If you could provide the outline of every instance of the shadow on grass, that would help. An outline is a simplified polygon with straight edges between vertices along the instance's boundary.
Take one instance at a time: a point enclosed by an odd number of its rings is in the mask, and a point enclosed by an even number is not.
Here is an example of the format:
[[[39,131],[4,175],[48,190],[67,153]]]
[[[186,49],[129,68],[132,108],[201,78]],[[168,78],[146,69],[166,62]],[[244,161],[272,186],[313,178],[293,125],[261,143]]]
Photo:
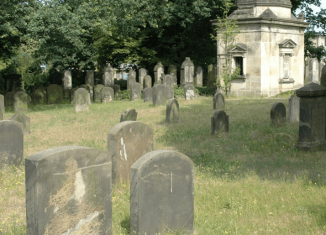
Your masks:
[[[326,225],[326,204],[321,204],[323,205],[319,205],[307,206],[307,211],[308,213],[313,215],[316,219],[317,225],[321,227],[325,227]]]
[[[130,216],[128,216],[124,218],[121,222],[120,226],[126,230],[127,234],[130,234]]]

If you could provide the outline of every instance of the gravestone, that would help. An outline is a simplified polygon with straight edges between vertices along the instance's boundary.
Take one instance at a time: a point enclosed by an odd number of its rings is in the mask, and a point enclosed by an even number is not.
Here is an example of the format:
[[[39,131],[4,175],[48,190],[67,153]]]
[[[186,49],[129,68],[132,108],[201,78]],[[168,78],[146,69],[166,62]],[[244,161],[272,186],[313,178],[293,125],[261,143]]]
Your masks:
[[[130,109],[132,110],[125,110],[123,114],[121,115],[120,122],[129,121],[136,121],[137,119],[137,114],[138,114],[135,109]]]
[[[40,87],[36,89],[32,94],[32,102],[37,105],[44,104],[46,104],[47,99],[46,88],[42,87]]]
[[[135,78],[136,80],[136,71],[132,69],[129,71],[129,73],[128,78],[130,76]]]
[[[174,65],[169,65],[168,69],[168,73],[171,77],[172,76],[174,83],[175,87],[177,84],[177,67]]]
[[[153,92],[153,105],[165,105],[168,99],[165,85],[159,84],[157,84],[152,87]]]
[[[130,203],[130,232],[137,234],[160,234],[163,232],[178,230],[189,233],[193,230],[194,212],[194,165],[191,159],[185,155],[176,151],[166,150],[158,150],[147,153],[134,163],[131,168]]]
[[[201,66],[198,66],[196,69],[195,85],[195,86],[199,87],[203,87],[203,71]]]
[[[14,111],[17,113],[23,112],[27,112],[28,111],[28,107],[31,100],[31,98],[26,93],[22,91],[19,91],[15,93],[14,98]]]
[[[170,99],[174,98],[174,84],[173,77],[170,75],[166,75],[164,80],[165,80],[166,91],[167,93],[167,98]]]
[[[323,67],[321,73],[320,81],[320,85],[324,87],[326,87],[326,65],[324,66]]]
[[[61,87],[59,85],[55,84],[52,84],[47,87],[47,98],[48,104],[58,104],[62,103],[63,97],[63,91]]]
[[[101,97],[102,103],[108,103],[112,101],[113,101],[114,97],[114,90],[110,87],[103,87],[101,91]]]
[[[217,110],[213,115],[213,117],[211,117],[211,134],[214,135],[217,133],[215,132],[229,132],[229,116],[222,110]]]
[[[146,88],[151,88],[152,86],[152,80],[151,76],[147,75],[144,77],[144,82],[143,86],[144,90]]]
[[[0,121],[3,120],[3,113],[4,113],[2,109],[0,109]]]
[[[129,72],[129,75],[127,79],[127,90],[130,90],[131,83],[132,84],[136,82],[136,78],[133,74],[133,73],[130,74]]]
[[[108,153],[112,153],[112,175],[113,183],[120,183],[125,182],[130,180],[130,169],[133,163],[146,153],[153,150],[153,131],[150,126],[140,122],[132,121],[124,121],[114,126],[109,132],[107,138]]]
[[[63,72],[63,76],[62,80],[64,81],[62,81],[64,86],[64,90],[71,89],[72,89],[72,78],[71,71],[68,70],[64,70]]]
[[[139,82],[141,85],[142,88],[143,86],[144,81],[143,83],[144,79],[144,78],[147,74],[147,73],[146,69],[142,68],[140,69],[139,70]]]
[[[16,114],[10,118],[10,120],[15,121],[21,123],[22,123],[23,130],[23,134],[26,136],[30,134],[30,118],[24,114]]]
[[[154,68],[154,82],[157,84],[161,84],[162,74],[164,74],[164,67],[162,63],[161,62],[160,60]]]
[[[194,84],[194,65],[192,61],[191,62],[190,57],[186,57],[184,62],[183,62],[181,66],[180,77],[180,82],[181,86],[183,86],[187,84]]]
[[[14,108],[14,94],[16,93],[12,92],[7,92],[5,96],[5,101],[4,99],[5,107],[6,109],[13,110]]]
[[[177,100],[173,98],[174,99],[169,99],[168,103],[166,107],[166,122],[168,123],[172,122],[174,123],[179,122],[179,105]],[[172,119],[171,117],[172,114]]]
[[[74,92],[79,88],[77,87],[71,90],[69,91],[71,91],[70,96],[70,100],[73,105],[75,101],[74,100]]]
[[[316,58],[311,58],[309,62],[309,78],[308,82],[311,82],[318,83],[318,59]]]
[[[89,85],[90,87],[94,87],[94,71],[88,71],[90,70],[86,71],[85,84]]]
[[[88,104],[89,105],[91,103],[89,93],[85,88],[78,88],[74,93],[74,98],[75,112],[86,111],[84,110],[89,110]]]
[[[112,176],[111,178],[112,163],[109,152],[80,146],[62,146],[43,151],[30,156],[25,159],[26,191],[26,209],[27,235],[60,234],[64,235],[81,234],[112,234]]]
[[[324,150],[326,145],[325,134],[326,125],[325,121],[326,115],[325,107],[326,103],[326,88],[315,83],[311,82],[305,86],[297,90],[296,89],[296,94],[300,99],[300,106],[299,137],[299,141],[296,147],[303,150]]]
[[[289,100],[289,117],[288,117],[290,122],[299,122],[300,104],[300,98],[295,95],[292,95]]]
[[[225,108],[225,100],[223,94],[219,92],[215,93],[215,94],[213,98],[213,109],[217,109],[222,110]]]
[[[193,85],[191,84],[185,84],[184,86],[184,90],[185,100],[191,100],[195,98],[195,92],[194,92],[195,90]]]
[[[101,90],[102,90],[104,86],[100,84],[99,84],[95,86],[94,89],[94,103],[100,103],[102,102],[101,95]]]
[[[140,86],[142,86],[138,83],[136,82],[132,82],[134,83],[130,84],[130,100],[133,101],[131,100],[141,99],[141,91]]]
[[[286,120],[286,109],[284,104],[280,102],[275,102],[272,107],[270,114],[272,123],[275,126],[280,126],[284,124]]]
[[[116,84],[116,86],[115,84],[113,88],[114,90],[114,97],[117,98],[121,98],[120,89],[120,85]]]
[[[15,121],[9,120],[2,120],[4,121],[0,121],[0,169],[6,164],[10,165],[13,164],[17,166],[19,166],[20,165],[23,158],[23,145],[24,147],[23,138],[23,124]]]
[[[1,109],[4,114],[5,111],[4,100],[4,96],[0,94],[0,111]]]
[[[207,87],[211,89],[214,93],[216,89],[216,85],[213,84],[216,83],[217,74],[216,73],[217,69],[216,65],[210,64],[212,65],[208,65],[208,74]]]
[[[111,65],[109,64],[108,64],[104,67],[103,71],[102,80],[102,84],[105,86],[109,86],[114,85],[114,71]]]
[[[148,87],[144,89],[143,92],[144,98],[144,102],[152,102],[153,100],[153,93],[152,88]]]

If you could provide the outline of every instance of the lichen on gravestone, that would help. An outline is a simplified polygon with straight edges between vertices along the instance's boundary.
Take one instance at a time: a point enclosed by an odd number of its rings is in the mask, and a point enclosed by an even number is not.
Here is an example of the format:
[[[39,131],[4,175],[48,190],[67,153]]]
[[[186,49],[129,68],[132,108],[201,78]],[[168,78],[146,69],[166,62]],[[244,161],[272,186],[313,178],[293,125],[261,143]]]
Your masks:
[[[129,121],[135,121],[137,120],[137,116],[138,114],[135,109],[131,109],[129,110],[125,110],[123,114],[121,114],[120,121],[120,122]]]

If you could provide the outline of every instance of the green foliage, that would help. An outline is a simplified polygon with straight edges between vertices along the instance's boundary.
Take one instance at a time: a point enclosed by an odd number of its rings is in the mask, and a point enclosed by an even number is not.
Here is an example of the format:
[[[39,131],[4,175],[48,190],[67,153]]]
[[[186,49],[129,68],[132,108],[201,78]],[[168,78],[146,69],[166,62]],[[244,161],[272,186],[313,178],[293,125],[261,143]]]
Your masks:
[[[228,95],[231,89],[231,81],[239,77],[240,75],[240,68],[238,67],[233,71],[230,72],[231,69],[230,66],[226,63],[222,65],[221,74],[221,80],[222,78],[224,82],[224,86],[221,85],[220,80],[218,80],[217,86],[224,91],[226,95]]]
[[[130,99],[130,91],[126,90],[124,90],[120,91],[121,100],[122,99]]]
[[[326,45],[317,47],[311,40],[317,36],[317,33],[313,31],[307,31],[304,36],[305,38],[305,46],[304,48],[305,56],[307,56],[311,58],[317,58],[319,62],[322,58],[326,56],[326,53],[325,46]]]
[[[197,93],[199,93],[200,97],[201,96],[211,95],[213,91],[212,90],[211,88],[205,86],[203,87],[197,87],[195,88]]]
[[[174,86],[174,98],[179,98],[177,97],[182,96],[183,98],[184,94],[184,89],[182,87]]]
[[[127,88],[127,80],[120,79],[120,80],[115,79],[114,82],[115,85],[120,85],[120,90],[123,91],[121,90],[126,90]]]

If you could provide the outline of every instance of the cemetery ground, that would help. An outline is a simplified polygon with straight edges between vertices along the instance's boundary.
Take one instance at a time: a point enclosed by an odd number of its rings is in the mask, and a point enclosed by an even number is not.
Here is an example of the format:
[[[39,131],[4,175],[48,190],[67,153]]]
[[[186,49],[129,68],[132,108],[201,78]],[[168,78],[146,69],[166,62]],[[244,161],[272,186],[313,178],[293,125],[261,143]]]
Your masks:
[[[73,104],[33,106],[27,114],[31,120],[31,134],[24,137],[24,158],[34,153],[58,146],[71,145],[86,146],[107,151],[107,135],[110,129],[119,122],[120,116],[125,110],[134,108],[138,113],[137,121],[150,125],[154,132],[154,150],[163,149],[176,150],[190,157],[195,162],[195,194],[194,234],[326,234],[326,153],[321,151],[315,152],[305,152],[296,150],[295,146],[298,140],[298,123],[292,123],[276,128],[271,125],[270,110],[275,101],[283,102],[288,109],[288,94],[277,98],[233,99],[226,99],[225,112],[229,115],[230,133],[220,133],[212,137],[210,119],[214,112],[212,97],[201,97],[187,101],[179,98],[180,112],[180,122],[167,124],[165,120],[165,106],[154,106],[141,100],[134,101],[124,100],[101,104],[91,104],[88,111],[75,113]],[[0,234],[26,234],[25,189],[25,177],[24,166],[16,167],[6,167],[0,171]],[[129,184],[112,185],[112,218],[113,234],[129,234]],[[3,119],[9,119],[14,113],[6,112]]]

